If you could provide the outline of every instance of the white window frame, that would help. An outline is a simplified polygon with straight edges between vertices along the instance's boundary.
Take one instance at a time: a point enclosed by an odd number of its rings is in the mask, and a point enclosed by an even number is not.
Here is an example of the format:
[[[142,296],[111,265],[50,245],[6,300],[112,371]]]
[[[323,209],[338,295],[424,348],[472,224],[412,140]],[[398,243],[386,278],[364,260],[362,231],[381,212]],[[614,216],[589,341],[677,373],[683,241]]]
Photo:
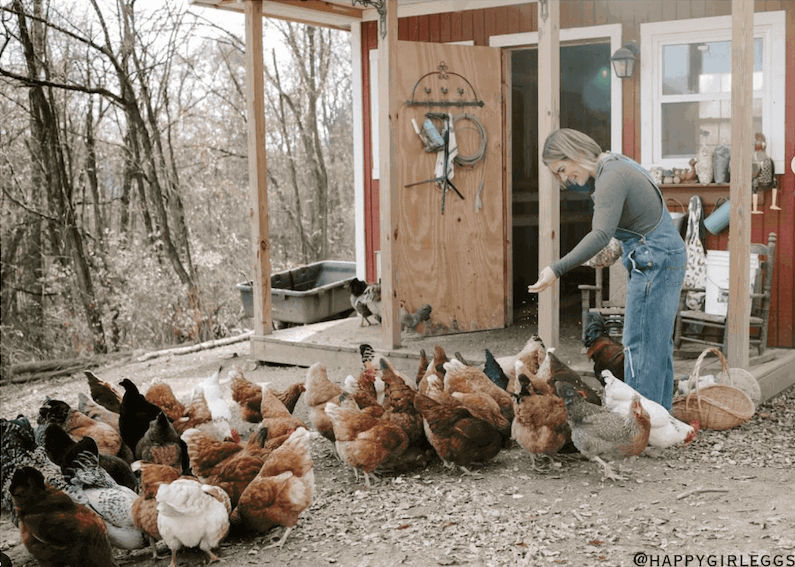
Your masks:
[[[674,44],[731,40],[732,28],[732,16],[715,17],[640,24],[641,120],[641,161],[644,167],[687,167],[689,158],[662,159],[661,91],[662,53],[664,46]],[[763,38],[763,73],[765,78],[763,86],[762,127],[767,139],[767,153],[775,161],[775,171],[781,174],[784,170],[785,121],[785,58],[786,46],[785,31],[786,13],[782,11],[754,13],[754,38]],[[711,100],[707,94],[704,100]]]
[[[610,52],[613,53],[622,46],[622,24],[607,24],[603,25],[574,28],[564,28],[560,30],[559,40],[561,44],[585,40],[591,40],[608,38],[610,42]],[[611,79],[611,130],[610,151],[617,153],[622,153],[623,129],[623,81],[612,74]],[[488,43],[491,47],[514,48],[523,46],[532,47],[538,47],[538,32],[522,32],[518,33],[491,36]]]

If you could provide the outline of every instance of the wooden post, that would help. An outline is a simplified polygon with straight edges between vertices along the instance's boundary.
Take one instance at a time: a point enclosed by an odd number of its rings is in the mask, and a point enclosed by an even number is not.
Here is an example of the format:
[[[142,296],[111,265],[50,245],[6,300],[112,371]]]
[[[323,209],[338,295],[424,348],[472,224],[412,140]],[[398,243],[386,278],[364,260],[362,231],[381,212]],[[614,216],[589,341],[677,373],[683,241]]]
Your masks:
[[[265,145],[265,120],[263,54],[263,12],[261,0],[247,0],[244,4],[245,8],[246,76],[246,93],[248,136],[248,166],[251,197],[251,224],[254,267],[253,282],[254,336],[270,334],[272,329],[271,307],[269,215],[267,193],[267,169]]]
[[[559,128],[560,56],[559,41],[559,19],[560,9],[559,0],[539,0],[538,5],[539,14],[538,67],[538,141],[539,153],[538,157],[539,169],[539,272],[560,257],[560,194],[559,185],[541,159],[545,142],[548,135]],[[559,342],[559,280],[554,285],[539,294],[538,307],[538,324],[539,334],[548,347],[557,347]]]
[[[754,3],[746,0],[732,0],[731,78],[732,83],[731,106],[731,164],[730,199],[731,205],[729,242],[730,254],[729,265],[730,269],[727,329],[727,359],[730,367],[748,368],[749,362],[750,275],[751,195],[752,156],[754,136],[752,129],[752,121],[754,53],[753,24]]]
[[[399,196],[397,184],[396,150],[397,84],[397,37],[398,29],[397,0],[386,0],[386,30],[379,29],[379,75],[378,79],[379,121],[379,178],[381,254],[382,318],[382,339],[384,349],[394,349],[400,345],[400,328],[398,295],[399,267],[396,262],[397,256],[396,246],[399,235]]]

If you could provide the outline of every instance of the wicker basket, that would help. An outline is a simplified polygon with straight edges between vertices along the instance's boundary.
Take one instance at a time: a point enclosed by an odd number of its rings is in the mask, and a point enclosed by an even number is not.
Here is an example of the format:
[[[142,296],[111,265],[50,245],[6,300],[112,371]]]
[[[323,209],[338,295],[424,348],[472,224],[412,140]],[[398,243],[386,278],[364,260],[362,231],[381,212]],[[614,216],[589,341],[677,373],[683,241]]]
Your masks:
[[[688,383],[690,393],[674,400],[671,412],[676,418],[686,423],[690,423],[694,420],[698,420],[702,429],[725,430],[741,425],[750,419],[755,411],[754,403],[743,391],[730,385],[715,385],[700,389],[698,385],[701,366],[706,356],[711,353],[717,355],[721,362],[725,374],[731,379],[727,361],[720,351],[715,348],[709,348],[702,352],[696,362]]]

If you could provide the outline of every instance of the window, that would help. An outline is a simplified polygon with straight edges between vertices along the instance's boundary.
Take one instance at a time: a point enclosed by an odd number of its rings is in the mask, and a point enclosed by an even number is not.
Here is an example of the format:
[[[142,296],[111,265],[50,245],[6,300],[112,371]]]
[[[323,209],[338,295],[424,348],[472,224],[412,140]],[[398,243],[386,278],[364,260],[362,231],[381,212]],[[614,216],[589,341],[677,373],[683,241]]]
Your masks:
[[[645,166],[684,167],[702,143],[712,147],[722,144],[731,145],[731,16],[678,21],[641,24],[641,129],[642,147],[641,160]],[[754,15],[754,54],[752,119],[754,132],[764,132],[768,141],[768,153],[776,163],[776,172],[782,172],[784,163],[784,134],[785,12],[765,12]]]

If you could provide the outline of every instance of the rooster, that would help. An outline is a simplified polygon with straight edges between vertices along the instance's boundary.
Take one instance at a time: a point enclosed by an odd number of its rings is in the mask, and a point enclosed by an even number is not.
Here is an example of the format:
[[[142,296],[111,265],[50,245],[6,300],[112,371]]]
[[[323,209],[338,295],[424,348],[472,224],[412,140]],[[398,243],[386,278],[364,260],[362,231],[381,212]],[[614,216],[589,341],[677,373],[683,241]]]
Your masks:
[[[594,362],[594,374],[604,387],[605,384],[601,371],[608,370],[619,380],[624,381],[624,357],[623,346],[615,341],[609,336],[603,315],[598,312],[590,312],[588,316],[588,322],[583,332],[583,343],[587,349],[587,357]]]

